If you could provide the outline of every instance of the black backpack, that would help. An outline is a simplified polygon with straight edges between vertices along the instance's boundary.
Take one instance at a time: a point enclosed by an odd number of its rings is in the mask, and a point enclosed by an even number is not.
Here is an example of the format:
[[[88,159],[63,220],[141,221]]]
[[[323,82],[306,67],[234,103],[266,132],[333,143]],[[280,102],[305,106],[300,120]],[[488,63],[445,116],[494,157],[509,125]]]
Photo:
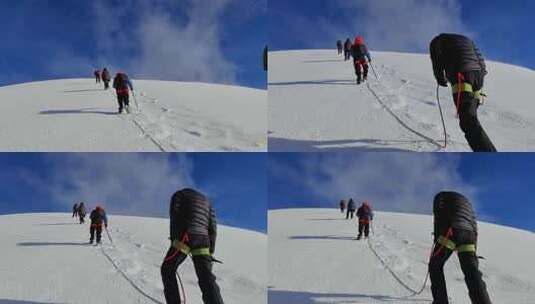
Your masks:
[[[119,89],[123,88],[127,88],[127,77],[125,74],[121,73],[119,73],[118,75],[117,73],[115,80],[116,88],[120,88]]]
[[[366,46],[363,44],[359,44],[361,45],[353,45],[352,52],[352,53],[354,60],[358,60],[365,59],[366,50]]]

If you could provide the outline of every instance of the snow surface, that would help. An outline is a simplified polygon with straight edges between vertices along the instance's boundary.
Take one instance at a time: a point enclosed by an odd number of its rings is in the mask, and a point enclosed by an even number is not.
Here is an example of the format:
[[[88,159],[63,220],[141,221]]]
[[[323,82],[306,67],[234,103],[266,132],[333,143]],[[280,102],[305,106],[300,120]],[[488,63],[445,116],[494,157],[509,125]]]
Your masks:
[[[68,79],[62,80],[45,81],[0,87],[0,151],[83,151],[129,152],[136,151],[266,151],[267,147],[266,131],[267,125],[267,91],[231,86],[211,84],[145,80],[133,80],[136,99],[140,108],[140,113],[116,115],[118,107],[114,90],[103,91],[103,84],[97,85],[93,79]],[[131,109],[135,112],[136,106],[134,101],[131,97]]]
[[[163,219],[122,216],[109,216],[109,228],[113,241],[113,246],[103,232],[103,247],[88,244],[90,224],[80,225],[68,214],[44,213],[40,214],[21,214],[0,216],[0,242],[1,246],[0,273],[0,303],[155,303],[142,295],[143,292],[161,302],[165,302],[160,275],[160,265],[169,246],[168,235],[168,220]],[[214,272],[226,303],[266,303],[267,262],[267,238],[265,234],[219,225],[216,255],[225,264],[214,264]],[[178,268],[187,294],[187,304],[203,303],[191,259],[189,258]],[[128,279],[141,290],[136,290],[112,264],[112,260]],[[104,252],[110,257],[111,261],[105,256]]]
[[[373,230],[369,240],[355,240],[357,233],[356,220],[345,220],[345,215],[334,209],[282,209],[269,211],[268,224],[270,286],[268,297],[269,304],[290,303],[296,304],[307,303],[430,303],[432,298],[428,283],[422,294],[415,296],[409,296],[422,287],[427,271],[427,264],[432,244],[432,217],[427,215],[376,212]],[[535,234],[522,230],[479,222],[479,233],[478,254],[487,258],[480,261],[480,267],[493,303],[529,304],[535,302],[535,268],[532,261],[535,254]],[[456,253],[450,257],[445,267],[446,280],[451,303],[465,304],[470,302]]]
[[[375,151],[471,151],[459,126],[450,88],[440,88],[440,95],[448,136],[447,148],[443,150],[444,136],[436,99],[436,83],[432,73],[431,62],[428,55],[386,52],[372,52],[373,65],[380,79],[376,79],[370,67],[368,83],[357,87],[355,73],[350,61],[345,62],[334,50],[298,50],[270,52],[269,93],[269,151],[307,151],[330,150]],[[535,151],[535,93],[531,90],[535,80],[535,71],[524,68],[487,60],[489,74],[485,79],[484,92],[488,95],[483,106],[479,108],[478,115],[484,128],[499,151]]]

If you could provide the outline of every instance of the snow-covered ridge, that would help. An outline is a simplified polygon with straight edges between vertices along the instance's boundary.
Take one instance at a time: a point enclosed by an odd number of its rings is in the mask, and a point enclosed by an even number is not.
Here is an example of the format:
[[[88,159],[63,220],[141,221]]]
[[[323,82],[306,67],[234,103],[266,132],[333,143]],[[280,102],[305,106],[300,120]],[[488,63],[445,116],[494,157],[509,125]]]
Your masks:
[[[428,55],[390,52],[372,52],[373,66],[380,79],[375,78],[374,71],[370,68],[367,84],[356,86],[354,68],[333,50],[296,50],[270,52],[269,95],[269,151],[309,151],[332,150],[371,151],[470,151],[459,125],[450,88],[440,88],[440,99],[444,112],[448,137],[447,148],[442,148],[444,137],[436,100],[436,83],[432,73],[431,62]],[[491,61],[487,61],[489,74],[485,79],[484,91],[488,96],[478,113],[480,121],[499,151],[532,151],[535,147],[535,107],[532,102],[535,96],[530,87],[535,81],[535,71],[525,68]]]
[[[216,84],[146,80],[134,80],[135,98],[130,98],[132,115],[117,115],[117,104],[114,90],[105,91],[91,79],[65,79],[29,83],[0,87],[0,149],[4,151],[120,151],[265,151],[267,147],[266,137],[267,119],[267,92],[263,90]]]
[[[427,272],[427,264],[432,244],[432,216],[382,212],[377,211],[370,240],[355,241],[357,230],[355,220],[348,220],[337,209],[280,209],[269,211],[269,289],[268,294],[270,304],[290,303],[429,303],[432,299],[428,282],[422,294],[415,296],[409,296],[421,288]],[[535,249],[535,235],[527,231],[480,222],[479,233],[478,254],[486,258],[479,262],[493,303],[507,303],[524,304],[535,303],[535,268],[531,267]],[[452,255],[445,268],[449,294],[452,303],[464,304],[470,302],[456,255]]]
[[[80,225],[68,214],[49,213],[0,215],[0,242],[3,248],[0,263],[0,303],[157,303],[148,298],[164,303],[159,267],[168,248],[168,220],[162,219],[109,215],[109,230],[113,240],[113,245],[103,232],[103,247],[89,245],[89,224]],[[219,225],[216,257],[225,263],[214,265],[214,272],[226,303],[266,303],[267,261],[267,236],[261,233]],[[187,295],[187,303],[203,303],[191,259],[187,259],[179,269]]]

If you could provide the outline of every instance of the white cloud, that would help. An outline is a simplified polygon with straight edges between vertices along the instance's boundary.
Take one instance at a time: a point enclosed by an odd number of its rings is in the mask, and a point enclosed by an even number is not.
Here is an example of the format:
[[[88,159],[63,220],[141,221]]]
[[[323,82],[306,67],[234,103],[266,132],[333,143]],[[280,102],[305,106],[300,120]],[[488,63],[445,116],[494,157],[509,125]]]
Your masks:
[[[360,153],[356,154],[330,153],[328,154],[303,154],[299,167],[303,169],[290,168],[274,161],[270,162],[270,171],[275,175],[300,185],[300,191],[306,191],[330,207],[335,206],[340,199],[347,199],[351,196],[359,202],[367,199],[375,209],[388,211],[426,213],[431,213],[433,196],[440,191],[449,190],[458,191],[473,199],[477,190],[472,186],[465,183],[458,172],[459,159],[452,156],[447,157],[426,153]],[[305,207],[307,202],[296,202],[303,203]]]
[[[234,83],[236,79],[237,67],[224,57],[221,46],[221,35],[222,16],[228,6],[233,0],[219,0],[201,1],[187,0],[180,3],[181,7],[185,7],[184,16],[173,16],[168,12],[179,4],[173,1],[161,1],[148,3],[147,1],[131,0],[124,2],[119,6],[114,6],[103,0],[94,1],[94,9],[98,50],[100,55],[99,64],[124,69],[140,78],[166,79],[192,81]],[[115,55],[121,52],[136,54],[132,59],[122,60]]]
[[[330,16],[316,16],[312,18],[295,13],[291,14],[281,12],[284,18],[290,19],[291,29],[293,36],[297,40],[313,48],[321,48],[334,45],[335,40],[348,38],[353,39],[357,35],[363,35],[370,49],[413,52],[428,52],[429,43],[434,36],[443,32],[456,32],[463,33],[469,36],[475,36],[468,29],[461,18],[462,8],[459,0],[356,0],[331,0],[347,12],[347,16],[334,15]]]
[[[65,75],[71,77],[79,77],[80,75],[84,75],[91,76],[94,69],[95,68],[92,63],[92,60],[76,54],[67,48],[65,47],[55,46],[53,55],[46,61],[47,70],[50,74],[46,76],[52,77],[56,75]]]
[[[193,165],[191,160],[184,155],[179,155],[175,162],[163,154],[142,154],[138,153],[102,154],[81,154],[74,153],[70,154],[51,154],[46,161],[51,169],[46,173],[51,178],[45,179],[26,172],[26,182],[50,195],[54,202],[69,209],[74,203],[84,201],[89,208],[94,207],[96,203],[101,203],[109,212],[136,215],[150,216],[167,214],[170,198],[173,193],[180,188],[195,185],[192,176]]]
[[[461,18],[462,8],[459,0],[406,0],[402,1],[394,0],[375,1],[371,0],[360,0],[351,5],[344,1],[349,9],[359,9],[367,16],[363,20],[357,21],[353,24],[362,24],[362,28],[353,27],[358,31],[364,33],[371,46],[376,49],[386,49],[404,51],[416,51],[427,52],[430,40],[436,35],[443,32],[458,32],[471,35]]]

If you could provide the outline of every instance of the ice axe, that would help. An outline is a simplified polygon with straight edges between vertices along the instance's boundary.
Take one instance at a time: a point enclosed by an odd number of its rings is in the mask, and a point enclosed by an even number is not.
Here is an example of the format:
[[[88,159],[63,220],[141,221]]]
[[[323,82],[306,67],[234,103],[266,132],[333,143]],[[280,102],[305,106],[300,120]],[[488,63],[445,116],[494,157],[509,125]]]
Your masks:
[[[107,228],[107,226],[105,226],[105,230],[109,239],[111,244],[113,244],[113,241],[109,232]]]
[[[374,68],[374,66],[372,62],[370,60],[370,65],[375,76],[378,81],[379,79],[378,74],[376,72]]]
[[[219,264],[223,264],[224,263],[213,256],[211,256],[211,261]]]
[[[135,105],[136,103],[136,108],[138,112],[140,112],[139,103],[138,105],[137,99],[135,95],[135,93],[132,89],[132,96],[134,100]]]
[[[445,149],[447,146],[447,133],[442,109],[439,96],[439,90],[440,86],[438,85],[437,84],[436,94],[437,102],[441,119],[443,128],[444,138],[444,144],[443,148]]]

